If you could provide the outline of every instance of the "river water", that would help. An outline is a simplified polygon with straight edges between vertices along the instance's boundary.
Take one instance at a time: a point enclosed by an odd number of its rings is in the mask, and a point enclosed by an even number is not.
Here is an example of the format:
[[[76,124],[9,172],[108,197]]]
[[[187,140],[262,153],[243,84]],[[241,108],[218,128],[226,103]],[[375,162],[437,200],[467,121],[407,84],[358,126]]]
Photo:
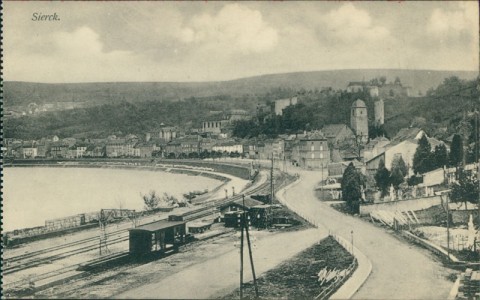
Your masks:
[[[67,168],[37,168],[5,168],[3,176],[3,230],[8,231],[16,229],[45,225],[45,220],[59,218],[77,214],[99,211],[100,209],[115,208],[142,210],[144,206],[142,196],[153,190],[160,195],[167,193],[181,199],[186,192],[208,189],[210,191],[221,185],[221,181],[205,177],[146,170],[124,169]]]

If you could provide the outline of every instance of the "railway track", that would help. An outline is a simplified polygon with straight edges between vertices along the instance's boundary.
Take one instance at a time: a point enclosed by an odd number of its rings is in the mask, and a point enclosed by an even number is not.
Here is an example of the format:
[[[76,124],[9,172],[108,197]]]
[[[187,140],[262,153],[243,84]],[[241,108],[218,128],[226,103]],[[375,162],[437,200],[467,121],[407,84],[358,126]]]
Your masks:
[[[84,239],[65,244],[44,249],[34,252],[16,256],[4,261],[3,275],[7,275],[52,262],[52,261],[59,260],[98,249],[98,237],[93,237]],[[75,272],[86,263],[79,263],[56,270],[33,276],[26,280],[24,279],[9,283],[3,286],[3,290],[13,289],[26,285],[33,281],[34,282],[60,276],[64,274]],[[204,207],[184,213],[184,221],[192,221],[203,217],[212,214],[213,210],[218,207],[241,199],[244,194],[238,194],[227,199],[215,200],[208,201]],[[55,255],[34,260],[33,258],[46,253],[61,250],[91,242],[95,242],[94,244],[71,250]],[[264,183],[248,191],[244,195],[251,195],[265,191],[269,191],[270,183]],[[128,252],[122,252],[91,261],[90,262],[102,263],[119,255],[122,256],[128,255]],[[128,240],[128,234],[124,237],[122,236],[107,241],[107,246],[123,242]],[[281,176],[276,188],[280,188],[289,182],[287,178]],[[108,234],[108,236],[118,235],[129,232],[128,229],[121,229]],[[11,266],[12,263],[17,263],[13,266]],[[26,263],[24,259],[29,259]]]
[[[60,254],[34,260],[35,261],[29,261],[25,263],[12,266],[6,266],[3,270],[3,274],[6,275],[21,271],[27,269],[50,263],[54,261],[66,258],[71,256],[80,254],[94,250],[98,249],[98,244],[93,244],[95,245],[91,245],[64,252]],[[128,236],[124,236],[126,237],[121,237],[109,240],[109,245],[116,244],[128,240]]]
[[[21,261],[26,259],[31,258],[47,253],[60,250],[71,247],[80,245],[91,242],[98,242],[99,237],[97,236],[79,240],[67,243],[60,245],[47,248],[33,252],[28,253],[20,255],[14,256],[4,260],[4,265],[8,265],[18,261]],[[108,233],[107,236],[111,236],[122,233],[128,231],[128,229],[123,229]]]

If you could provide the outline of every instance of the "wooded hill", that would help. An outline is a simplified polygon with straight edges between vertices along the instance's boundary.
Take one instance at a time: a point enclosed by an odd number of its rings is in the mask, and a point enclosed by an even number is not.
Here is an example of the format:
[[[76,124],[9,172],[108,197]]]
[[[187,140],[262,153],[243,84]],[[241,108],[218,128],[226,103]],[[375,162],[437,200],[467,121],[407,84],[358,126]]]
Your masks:
[[[193,97],[178,101],[154,101],[131,103],[123,100],[119,103],[102,105],[88,108],[42,113],[38,115],[4,119],[4,138],[37,139],[49,135],[85,137],[105,137],[111,134],[120,135],[130,133],[143,135],[147,131],[158,127],[162,124],[175,125],[185,128],[199,128],[202,121],[209,117],[211,112],[239,108],[255,113],[256,104],[297,94],[301,103],[284,109],[284,116],[269,118],[264,122],[260,122],[256,119],[250,122],[237,124],[234,133],[240,137],[255,137],[261,135],[272,137],[282,133],[290,133],[321,128],[327,124],[350,124],[349,113],[352,102],[359,98],[366,101],[370,123],[373,123],[373,104],[375,100],[366,93],[351,94],[344,91],[324,90],[305,91],[283,88],[277,88],[263,95],[251,96],[246,95],[240,96]],[[414,98],[398,98],[385,99],[385,129],[388,135],[393,137],[400,128],[415,126],[425,129],[429,135],[444,138],[458,131],[464,116],[467,116],[469,135],[473,134],[473,119],[468,112],[480,107],[478,86],[478,80],[462,80],[457,77],[448,77],[438,87],[429,91],[426,96]]]
[[[224,95],[234,97],[245,96],[261,96],[281,87],[285,89],[300,90],[312,90],[330,87],[334,89],[345,89],[349,81],[367,81],[375,77],[386,76],[388,81],[392,81],[398,76],[404,85],[411,87],[412,95],[425,94],[428,89],[435,88],[447,77],[456,76],[462,79],[474,79],[479,72],[457,71],[403,70],[399,69],[367,69],[365,70],[339,70],[302,72],[265,75],[218,82],[126,82],[104,83],[70,83],[54,84],[19,82],[4,82],[4,108],[9,109],[34,103],[39,105],[47,103],[66,102],[85,103],[89,106],[105,104],[113,104],[125,101],[133,103],[152,101],[177,100],[192,97],[200,98]]]

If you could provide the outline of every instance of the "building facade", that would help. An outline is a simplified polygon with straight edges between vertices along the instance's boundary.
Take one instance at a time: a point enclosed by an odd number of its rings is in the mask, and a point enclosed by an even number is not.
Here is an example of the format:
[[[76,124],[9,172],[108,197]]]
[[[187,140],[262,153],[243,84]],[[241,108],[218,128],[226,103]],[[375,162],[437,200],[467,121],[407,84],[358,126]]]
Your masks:
[[[319,169],[327,166],[330,161],[330,153],[327,139],[319,132],[313,132],[300,139],[299,143],[297,144],[298,150],[298,163],[300,167],[308,169]]]

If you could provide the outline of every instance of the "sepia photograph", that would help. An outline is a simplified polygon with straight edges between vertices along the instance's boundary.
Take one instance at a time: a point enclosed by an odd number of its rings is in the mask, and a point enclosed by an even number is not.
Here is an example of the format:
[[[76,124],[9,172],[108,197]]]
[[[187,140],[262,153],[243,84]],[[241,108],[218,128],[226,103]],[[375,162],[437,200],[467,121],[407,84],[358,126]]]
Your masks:
[[[480,146],[479,1],[3,1],[2,6],[2,135],[1,154],[2,250],[1,277],[2,299],[417,299],[480,300]]]

